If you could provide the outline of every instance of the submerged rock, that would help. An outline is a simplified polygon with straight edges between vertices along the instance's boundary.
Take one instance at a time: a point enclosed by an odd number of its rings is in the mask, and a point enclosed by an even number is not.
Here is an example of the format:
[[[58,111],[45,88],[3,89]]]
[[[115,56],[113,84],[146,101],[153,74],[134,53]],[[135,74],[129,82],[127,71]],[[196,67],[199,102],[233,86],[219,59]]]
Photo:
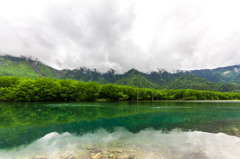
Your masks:
[[[96,154],[92,154],[91,157],[93,159],[100,159],[102,155],[100,152]]]

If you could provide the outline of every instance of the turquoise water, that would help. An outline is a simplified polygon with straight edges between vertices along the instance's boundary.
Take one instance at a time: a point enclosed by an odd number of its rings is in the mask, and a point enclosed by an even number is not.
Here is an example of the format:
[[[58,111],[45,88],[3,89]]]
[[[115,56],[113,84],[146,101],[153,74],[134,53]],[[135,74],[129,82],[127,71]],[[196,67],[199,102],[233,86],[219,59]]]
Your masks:
[[[81,153],[85,146],[98,147],[98,149],[109,150],[115,146],[108,146],[118,144],[118,148],[124,150],[130,149],[136,153],[136,158],[150,158],[145,156],[151,152],[152,154],[164,158],[174,158],[172,154],[178,154],[176,158],[187,158],[186,156],[193,158],[211,158],[215,155],[220,155],[218,151],[225,152],[217,158],[228,158],[239,159],[240,154],[238,151],[240,147],[240,102],[174,102],[170,101],[168,102],[148,102],[94,103],[90,102],[80,103],[0,103],[0,158],[23,158],[36,156],[47,153],[49,158],[56,158],[59,154],[53,153],[68,149],[67,153],[76,153],[77,149]],[[142,153],[146,151],[146,154]]]

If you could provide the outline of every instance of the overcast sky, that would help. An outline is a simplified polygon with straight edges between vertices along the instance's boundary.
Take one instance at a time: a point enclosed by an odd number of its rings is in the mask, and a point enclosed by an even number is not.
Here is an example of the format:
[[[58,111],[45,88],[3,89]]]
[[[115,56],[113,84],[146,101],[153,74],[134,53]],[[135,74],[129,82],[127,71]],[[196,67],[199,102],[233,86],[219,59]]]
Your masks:
[[[59,69],[68,68],[78,68],[82,66],[92,68],[96,68],[100,71],[105,71],[112,68],[120,72],[124,72],[132,68],[147,72],[163,68],[170,70],[179,69],[187,70],[192,69],[212,68],[237,64],[240,64],[240,0],[0,0],[0,55],[7,54],[18,56],[24,55],[34,57],[49,65]]]

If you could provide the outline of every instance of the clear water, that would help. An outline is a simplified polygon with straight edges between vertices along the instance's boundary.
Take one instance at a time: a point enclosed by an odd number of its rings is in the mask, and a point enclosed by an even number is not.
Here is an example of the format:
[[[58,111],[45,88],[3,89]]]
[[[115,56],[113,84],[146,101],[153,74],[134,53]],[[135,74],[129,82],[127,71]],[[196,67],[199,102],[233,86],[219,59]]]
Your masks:
[[[240,159],[240,102],[168,102],[141,102],[137,103],[133,102],[109,103],[4,103],[0,103],[0,159],[15,158],[33,158],[39,156],[43,158],[56,158],[71,155],[77,158],[91,158],[91,155],[99,153],[102,155],[107,152],[134,154],[133,158],[160,158],[173,159],[178,158],[205,159]]]

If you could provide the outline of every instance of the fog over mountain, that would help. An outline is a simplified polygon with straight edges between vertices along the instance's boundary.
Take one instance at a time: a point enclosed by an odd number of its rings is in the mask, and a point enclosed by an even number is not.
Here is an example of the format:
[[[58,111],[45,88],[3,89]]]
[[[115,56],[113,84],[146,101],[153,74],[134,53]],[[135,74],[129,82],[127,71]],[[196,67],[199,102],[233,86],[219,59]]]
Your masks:
[[[169,70],[180,69],[184,70],[210,68],[239,64],[240,54],[240,23],[239,18],[240,12],[239,8],[240,4],[238,0],[156,0],[45,0],[10,0],[6,1],[0,1],[0,55],[7,54],[17,56],[30,56],[35,57],[47,64],[59,69],[66,68],[76,68],[83,66],[90,68],[96,68],[100,71],[105,71],[112,68],[121,73],[133,68],[146,72],[155,70],[159,68],[164,68]]]

